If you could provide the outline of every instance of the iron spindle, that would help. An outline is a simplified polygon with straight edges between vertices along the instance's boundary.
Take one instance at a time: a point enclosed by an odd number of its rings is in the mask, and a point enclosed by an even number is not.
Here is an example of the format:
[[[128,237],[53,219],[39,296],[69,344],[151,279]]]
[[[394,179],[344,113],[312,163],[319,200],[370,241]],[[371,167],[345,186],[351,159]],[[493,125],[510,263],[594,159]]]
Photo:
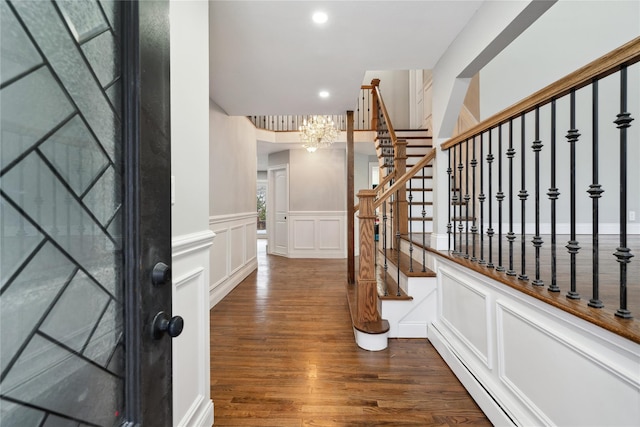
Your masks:
[[[543,146],[539,134],[540,125],[539,116],[539,107],[536,107],[535,112],[535,140],[532,145],[535,156],[535,235],[532,240],[533,245],[535,249],[535,278],[531,283],[535,286],[544,286],[544,282],[540,279],[540,249],[543,243],[543,241],[540,235],[540,152]]]
[[[480,193],[478,197],[480,208],[479,234],[480,240],[480,257],[479,264],[484,265],[487,263],[484,259],[484,228],[483,224],[484,218],[484,203],[486,198],[484,192],[484,168],[483,164],[484,148],[484,142],[483,133],[480,136]]]
[[[383,203],[383,245],[384,263],[383,267],[384,271],[384,285],[385,296],[388,296],[387,275],[388,268],[387,257],[387,204],[386,199]]]
[[[598,145],[599,141],[598,122],[599,113],[598,108],[598,81],[594,80],[592,84],[592,182],[587,191],[592,199],[592,292],[592,296],[587,305],[596,308],[601,308],[605,306],[599,298],[599,214],[598,210],[599,206],[599,199],[604,191],[599,183],[599,173],[598,166],[599,158]]]
[[[620,131],[620,245],[614,254],[620,266],[620,306],[614,314],[619,317],[628,319],[633,317],[627,307],[627,264],[629,264],[633,255],[627,245],[627,140],[627,129],[633,119],[627,109],[627,66],[622,66],[620,72],[620,112],[614,122]]]
[[[548,289],[551,292],[559,292],[560,290],[557,284],[557,263],[556,218],[556,202],[560,194],[556,185],[556,101],[554,98],[551,102],[551,133],[550,137],[551,147],[551,185],[547,194],[551,203],[551,283]]]
[[[395,249],[397,252],[397,262],[396,266],[397,274],[397,291],[396,296],[401,296],[400,285],[400,252],[401,254],[400,247],[401,238],[400,229],[400,220],[399,197],[399,193],[397,190],[395,194],[396,210],[396,231],[395,235],[396,239],[396,245]]]
[[[488,240],[488,258],[487,268],[494,269],[492,250],[492,238],[494,234],[493,224],[492,207],[493,204],[492,199],[492,165],[494,158],[492,151],[492,130],[489,131],[488,153],[486,158],[488,166],[488,211],[489,219],[487,232]]]
[[[502,251],[503,243],[502,223],[503,217],[503,201],[505,196],[502,190],[502,166],[503,162],[502,143],[502,123],[498,127],[498,191],[496,194],[496,199],[498,203],[498,264],[495,271],[504,272],[505,268],[503,265],[503,249]]]
[[[458,144],[459,151],[458,152],[458,160],[459,158],[458,171],[459,171],[458,176],[459,183],[458,187],[459,199],[460,199],[459,204],[458,228],[459,234],[459,254],[462,255],[463,253],[463,246],[462,242],[463,236],[463,230],[464,228],[462,218],[462,208],[463,204],[462,189],[462,171],[464,167],[462,161],[462,148],[461,144]]]
[[[452,174],[451,159],[452,161],[451,153],[451,149],[447,150],[448,156],[448,166],[447,170],[448,180],[448,220],[447,224],[448,246],[448,251],[451,252],[451,236],[452,232],[451,213],[451,208],[453,200],[451,192],[451,184]],[[424,205],[422,212],[423,222],[423,237],[424,239],[425,230],[424,225],[425,213]],[[423,192],[423,202],[424,200],[424,175],[425,169],[423,166],[422,172],[422,176],[423,180],[422,184]],[[424,259],[423,262],[423,270],[424,268]],[[454,246],[455,244],[455,236],[454,238]],[[423,242],[423,248],[424,246],[424,240]]]
[[[409,186],[408,207],[408,211],[409,233],[409,254],[410,258],[409,263],[409,272],[413,272],[413,252],[412,229],[412,202],[413,198],[412,193],[412,179],[409,179]]]
[[[457,184],[456,163],[457,165],[456,146],[455,146],[449,150],[453,152],[453,161],[452,165],[453,179],[453,183],[451,199],[451,203],[449,206],[449,212],[453,207],[453,222],[452,226],[453,236],[453,254],[456,255],[459,253],[456,238],[456,234],[457,222],[456,213],[457,205],[459,202],[458,193],[456,190]]]
[[[421,215],[422,213],[422,247],[422,272],[426,272],[426,205],[424,204],[426,197],[425,182],[425,178],[426,166],[422,168],[422,195],[423,205]],[[450,219],[451,215],[450,208],[448,211],[449,219],[448,227],[448,231],[450,234],[451,224]],[[449,167],[447,172],[450,179],[451,171],[451,167]],[[449,233],[449,252],[451,243]],[[451,184],[449,178],[449,190]],[[449,153],[448,151],[450,161],[450,150]],[[449,196],[450,198],[450,191]]]
[[[521,189],[519,192],[518,196],[521,201],[521,274],[518,275],[518,279],[526,281],[528,280],[528,276],[526,274],[526,253],[525,228],[526,224],[525,220],[526,216],[526,202],[528,195],[526,188],[526,175],[525,170],[526,162],[525,137],[526,139],[525,130],[525,114],[521,114]]]
[[[570,290],[566,297],[570,299],[580,299],[580,296],[576,289],[576,275],[577,271],[576,256],[580,248],[579,243],[576,239],[576,149],[575,145],[579,138],[580,134],[576,128],[575,119],[575,88],[570,91],[570,128],[566,136],[570,146],[570,239],[566,247],[570,255]]]
[[[477,261],[476,252],[476,238],[477,234],[476,217],[476,170],[477,166],[476,151],[476,137],[473,137],[472,142],[472,149],[473,155],[472,159],[470,163],[472,168],[472,223],[471,227],[472,239],[472,254],[471,261]]]
[[[507,239],[509,243],[509,268],[506,273],[508,276],[515,276],[516,272],[513,267],[513,245],[515,238],[515,234],[513,231],[513,158],[515,154],[515,150],[513,147],[513,119],[509,119],[509,147],[507,150],[507,157],[509,160],[509,196],[508,200],[509,208],[509,231],[507,234]]]
[[[465,209],[465,251],[464,258],[467,259],[469,258],[469,201],[470,199],[469,190],[469,143],[468,138],[465,142],[465,168],[464,166],[465,174],[465,193],[464,197]]]

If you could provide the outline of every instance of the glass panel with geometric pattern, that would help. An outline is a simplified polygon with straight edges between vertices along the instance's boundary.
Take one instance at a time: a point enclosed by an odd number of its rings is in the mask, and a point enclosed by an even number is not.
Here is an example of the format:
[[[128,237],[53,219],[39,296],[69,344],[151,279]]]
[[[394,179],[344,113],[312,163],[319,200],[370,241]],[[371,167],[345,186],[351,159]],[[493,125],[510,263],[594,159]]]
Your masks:
[[[121,17],[118,2],[92,0],[48,2],[3,0],[0,5],[1,22],[0,93],[1,106],[0,219],[0,424],[10,426],[113,426],[121,422],[124,397],[123,309],[122,202],[122,136],[120,118]]]

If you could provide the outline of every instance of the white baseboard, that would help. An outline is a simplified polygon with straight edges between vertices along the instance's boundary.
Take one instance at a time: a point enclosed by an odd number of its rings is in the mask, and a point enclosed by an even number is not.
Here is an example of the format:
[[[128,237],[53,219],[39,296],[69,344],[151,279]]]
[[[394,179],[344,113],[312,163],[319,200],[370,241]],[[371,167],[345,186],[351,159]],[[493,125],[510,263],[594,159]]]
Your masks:
[[[219,302],[253,271],[257,269],[257,258],[254,258],[237,270],[234,273],[215,285],[210,289],[209,304],[210,309],[214,307]]]
[[[428,338],[429,340],[475,401],[492,423],[494,426],[514,426],[516,425],[469,370],[458,356],[452,346],[449,345],[446,339],[440,332],[435,324],[431,324],[428,328]]]
[[[445,233],[439,234],[435,233],[431,233],[431,238],[430,247],[436,250],[444,250],[448,249],[449,241],[449,235]]]
[[[213,402],[209,399],[205,399],[201,394],[193,403],[193,404],[189,410],[182,419],[177,424],[178,427],[209,427],[213,425],[214,417]]]

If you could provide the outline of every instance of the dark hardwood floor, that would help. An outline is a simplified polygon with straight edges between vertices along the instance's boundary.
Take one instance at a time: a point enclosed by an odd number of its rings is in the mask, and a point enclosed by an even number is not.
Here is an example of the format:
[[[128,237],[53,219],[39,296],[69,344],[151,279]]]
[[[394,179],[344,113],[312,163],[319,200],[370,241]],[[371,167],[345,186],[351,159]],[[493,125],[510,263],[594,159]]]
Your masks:
[[[263,240],[258,249],[259,268],[211,310],[211,396],[215,404],[215,426],[441,426],[463,424],[492,425],[426,339],[391,339],[387,350],[371,353],[355,346],[345,293],[346,260],[289,259],[265,255]]]

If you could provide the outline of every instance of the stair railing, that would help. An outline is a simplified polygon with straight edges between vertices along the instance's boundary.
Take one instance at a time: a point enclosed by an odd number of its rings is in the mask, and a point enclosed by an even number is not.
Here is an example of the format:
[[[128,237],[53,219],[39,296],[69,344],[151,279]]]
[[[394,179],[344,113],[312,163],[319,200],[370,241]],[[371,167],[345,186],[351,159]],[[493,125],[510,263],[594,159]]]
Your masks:
[[[632,121],[640,115],[640,111],[629,111],[630,107],[638,108],[637,98],[640,70],[640,37],[628,43],[442,144],[441,149],[448,154],[449,206],[447,230],[449,237],[449,253],[456,259],[469,259],[464,263],[479,271],[494,270],[491,275],[543,300],[640,343],[640,324],[629,320],[633,317],[628,298],[628,285],[640,286],[637,269],[630,271],[633,255],[628,240],[629,200],[638,207],[640,196],[637,179],[629,179],[628,153],[638,153],[639,132],[631,133]],[[607,256],[602,256],[603,243],[609,243],[600,230],[603,207],[607,215],[617,212],[617,244]],[[615,269],[616,261],[619,279],[616,292],[607,287],[608,300],[604,301],[602,293],[601,266]],[[615,165],[618,176],[615,181],[600,174],[601,165]],[[560,283],[558,272],[564,262],[569,268],[569,283]],[[564,233],[568,234],[565,254],[558,246]],[[640,292],[635,288],[635,311],[640,310]],[[560,212],[568,214],[568,224],[559,223],[558,218]],[[587,197],[591,199],[590,216],[583,207]],[[586,264],[591,277],[579,276]],[[588,292],[586,307],[577,302]],[[546,204],[543,185],[548,183]],[[550,233],[550,242],[546,243],[542,237]],[[590,289],[578,285],[589,281]],[[589,245],[590,254],[580,246]],[[561,147],[563,136],[568,146]],[[601,141],[609,144],[603,151]],[[558,179],[567,170],[566,179]],[[556,298],[563,293],[566,298]]]

